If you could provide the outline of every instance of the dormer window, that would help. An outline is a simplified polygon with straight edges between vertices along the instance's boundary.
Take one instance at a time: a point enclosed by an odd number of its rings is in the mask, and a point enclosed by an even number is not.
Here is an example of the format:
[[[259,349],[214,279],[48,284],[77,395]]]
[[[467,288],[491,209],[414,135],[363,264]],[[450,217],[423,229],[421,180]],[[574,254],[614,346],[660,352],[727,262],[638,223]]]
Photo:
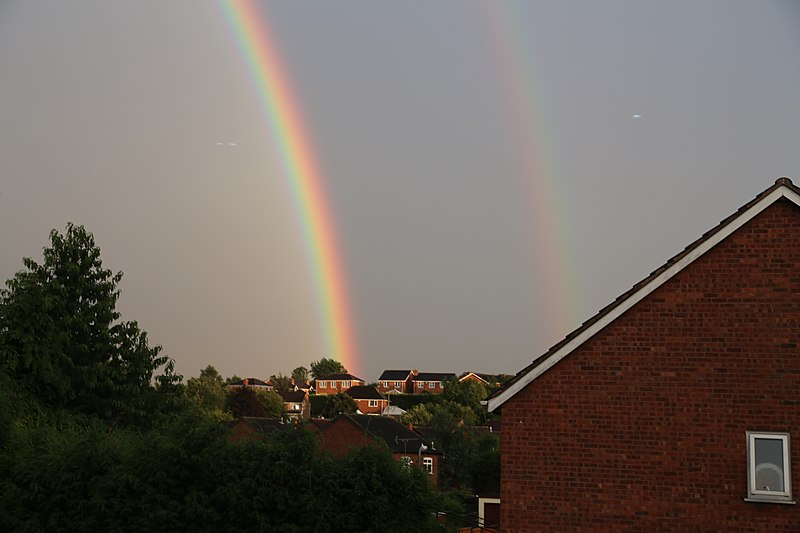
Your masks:
[[[748,478],[748,501],[784,503],[795,503],[792,499],[791,484],[790,438],[788,433],[768,432],[751,432],[747,431]]]

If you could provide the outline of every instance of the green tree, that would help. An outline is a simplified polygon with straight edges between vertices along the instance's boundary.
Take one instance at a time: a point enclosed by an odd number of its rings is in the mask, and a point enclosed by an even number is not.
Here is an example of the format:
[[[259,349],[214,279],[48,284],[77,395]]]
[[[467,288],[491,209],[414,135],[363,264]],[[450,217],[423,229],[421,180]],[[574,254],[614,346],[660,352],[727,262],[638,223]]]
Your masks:
[[[13,380],[48,406],[123,420],[146,420],[156,406],[176,397],[181,377],[173,373],[173,361],[161,354],[161,346],[149,347],[147,335],[135,321],[122,321],[115,307],[119,294],[118,285],[122,278],[121,272],[115,274],[103,267],[94,238],[84,227],[68,224],[64,235],[53,229],[50,234],[50,246],[44,248],[42,265],[29,258],[23,258],[25,269],[6,282],[7,288],[0,290],[0,364]]]
[[[285,392],[291,390],[291,378],[281,373],[277,373],[279,374],[270,376],[271,381],[272,380],[275,391],[280,392]]]
[[[225,399],[224,380],[217,370],[213,366],[209,365],[201,371],[199,377],[188,379],[186,386],[186,395],[194,406],[196,412],[205,414],[219,420],[225,419]]]
[[[225,379],[224,383],[225,385],[229,385],[242,381],[242,378],[235,374]]]
[[[483,384],[472,380],[465,380],[463,381],[453,380],[445,383],[442,399],[448,401],[467,407],[474,413],[476,419],[481,420],[485,419],[486,408],[479,402],[486,399],[488,395],[486,388]]]
[[[247,387],[240,387],[227,392],[225,399],[225,407],[235,418],[248,417],[280,417],[284,411],[284,404],[281,398],[277,393],[271,392],[257,392],[251,388]]]
[[[296,384],[301,384],[306,382],[309,378],[309,369],[303,366],[301,366],[294,369],[291,374],[292,379],[294,379]]]
[[[321,360],[312,362],[310,365],[311,369],[311,373],[316,380],[332,374],[344,374],[348,373],[345,367],[340,362],[335,360],[335,359],[323,357]]]
[[[320,415],[324,418],[333,418],[341,414],[348,414],[355,413],[357,409],[357,405],[353,398],[345,393],[337,393],[339,394],[326,396],[328,400],[321,411]]]
[[[415,426],[424,426],[429,424],[433,416],[426,404],[420,403],[407,410],[401,417],[402,424],[411,424]]]

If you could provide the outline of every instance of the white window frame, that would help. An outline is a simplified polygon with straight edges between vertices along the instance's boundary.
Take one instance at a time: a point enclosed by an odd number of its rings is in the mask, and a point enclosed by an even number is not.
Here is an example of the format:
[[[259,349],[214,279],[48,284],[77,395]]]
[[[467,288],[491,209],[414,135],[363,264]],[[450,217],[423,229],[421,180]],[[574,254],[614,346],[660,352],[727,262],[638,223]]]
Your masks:
[[[376,400],[369,400],[369,407],[377,407],[378,405],[378,401]]]
[[[342,388],[350,388],[351,386],[351,382],[349,381],[342,381]]]
[[[319,389],[323,388],[327,388],[327,381],[321,381],[318,383],[318,387]]]
[[[428,473],[428,474],[433,475],[433,459],[430,457],[424,457],[422,460],[424,470]]]
[[[745,501],[795,504],[792,497],[791,478],[791,459],[790,436],[788,432],[747,431],[747,453],[748,475],[748,495]],[[758,489],[756,483],[756,439],[775,440],[782,442],[783,464],[783,491],[775,491]]]

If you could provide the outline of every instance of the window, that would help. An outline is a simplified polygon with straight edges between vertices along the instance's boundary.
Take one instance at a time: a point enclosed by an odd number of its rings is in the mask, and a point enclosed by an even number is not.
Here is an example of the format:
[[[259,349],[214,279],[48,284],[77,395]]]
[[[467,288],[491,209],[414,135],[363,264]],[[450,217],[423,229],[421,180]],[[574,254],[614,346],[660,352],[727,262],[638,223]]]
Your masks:
[[[318,388],[327,388],[327,382],[325,381],[320,381],[318,385]]]
[[[387,381],[382,381],[381,384],[382,387],[387,388],[389,387],[389,382]]]
[[[369,407],[377,407],[378,403],[378,401],[376,400],[369,400]]]
[[[401,387],[403,382],[397,381],[395,381],[394,384],[395,387],[397,388]]]
[[[767,432],[751,432],[747,431],[748,473],[748,501],[759,501],[793,503],[791,489],[790,452],[790,442],[788,433]]]
[[[429,382],[428,383],[428,387],[431,388],[435,388],[436,384],[436,382],[431,381]]]
[[[433,459],[429,457],[425,457],[422,461],[424,470],[429,474],[433,475]]]
[[[350,388],[351,384],[351,382],[349,381],[342,381],[342,388]]]
[[[292,408],[295,411],[299,411],[300,409],[300,405],[298,404],[294,404],[293,403]]]

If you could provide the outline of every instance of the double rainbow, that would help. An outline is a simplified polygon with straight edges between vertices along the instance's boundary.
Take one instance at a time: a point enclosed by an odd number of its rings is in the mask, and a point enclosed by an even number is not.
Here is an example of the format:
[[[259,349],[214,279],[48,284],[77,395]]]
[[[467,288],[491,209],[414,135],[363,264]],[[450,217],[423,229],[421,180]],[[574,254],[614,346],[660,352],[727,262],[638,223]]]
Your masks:
[[[313,269],[313,279],[327,351],[323,356],[338,360],[352,373],[360,372],[353,325],[347,299],[347,285],[322,177],[317,165],[312,143],[304,128],[304,123],[300,107],[294,99],[288,74],[281,63],[265,17],[252,0],[222,0],[220,4],[231,29],[257,92],[262,114],[276,145],[286,179],[292,191],[303,232],[308,255]]]

